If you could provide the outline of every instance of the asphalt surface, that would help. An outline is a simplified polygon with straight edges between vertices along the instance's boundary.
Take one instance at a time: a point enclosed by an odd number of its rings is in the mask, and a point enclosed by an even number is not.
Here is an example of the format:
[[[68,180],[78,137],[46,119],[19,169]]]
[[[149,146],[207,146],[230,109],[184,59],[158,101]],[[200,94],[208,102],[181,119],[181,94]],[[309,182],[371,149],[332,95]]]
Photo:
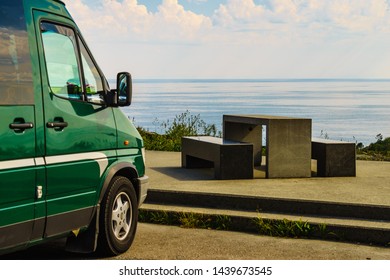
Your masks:
[[[106,258],[112,260],[390,260],[390,248],[379,247],[355,244],[316,240],[269,237],[237,232],[197,229],[187,229],[174,226],[168,226],[140,223],[137,232],[133,245],[126,253],[113,258]],[[17,260],[64,260],[103,259],[94,255],[89,255],[68,253],[64,251],[64,242],[62,240],[36,246],[24,251],[1,256],[0,259]]]
[[[137,236],[130,250],[126,253],[115,258],[116,259],[161,260],[365,260],[369,259],[374,260],[390,260],[390,248],[377,247],[354,244],[313,240],[269,237],[235,232],[199,229],[184,229],[179,227],[144,224],[140,224]]]

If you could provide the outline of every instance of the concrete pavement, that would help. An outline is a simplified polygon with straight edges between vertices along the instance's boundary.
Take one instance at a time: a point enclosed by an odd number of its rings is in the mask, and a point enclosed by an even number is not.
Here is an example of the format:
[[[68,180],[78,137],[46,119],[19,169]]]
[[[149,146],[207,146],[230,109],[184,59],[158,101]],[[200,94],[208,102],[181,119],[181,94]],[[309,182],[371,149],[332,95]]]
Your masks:
[[[212,170],[192,169],[185,169],[181,168],[181,155],[177,152],[169,152],[147,151],[146,155],[147,165],[147,173],[150,178],[150,185],[151,189],[158,189],[182,191],[190,191],[214,193],[259,196],[302,199],[337,202],[366,204],[390,206],[390,162],[366,161],[357,161],[357,177],[342,177],[324,178],[314,177],[310,178],[276,179],[265,179],[261,171],[255,172],[255,179],[251,180],[214,180]]]
[[[388,245],[390,241],[390,162],[357,161],[357,177],[342,177],[322,178],[318,177],[282,179],[265,179],[265,172],[261,170],[254,170],[255,179],[241,180],[214,180],[212,169],[181,169],[181,153],[175,152],[146,151],[147,165],[147,174],[150,178],[150,191],[143,209],[158,211],[195,212],[211,214],[220,214],[243,217],[254,217],[260,215],[268,219],[284,219],[309,221],[315,224],[326,224],[335,232],[340,232],[346,241],[377,243],[381,245]]]

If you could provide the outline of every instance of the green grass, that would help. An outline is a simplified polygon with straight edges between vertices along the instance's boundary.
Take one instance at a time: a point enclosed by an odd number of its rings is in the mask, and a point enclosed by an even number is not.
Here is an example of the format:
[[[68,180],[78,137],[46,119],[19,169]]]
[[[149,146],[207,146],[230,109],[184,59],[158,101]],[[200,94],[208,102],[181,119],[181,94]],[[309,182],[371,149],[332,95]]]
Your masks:
[[[151,223],[165,225],[174,225],[186,228],[214,229],[219,230],[229,230],[231,226],[231,220],[229,216],[225,215],[214,215],[186,212],[155,211],[151,210],[139,209],[139,222]]]
[[[231,219],[228,215],[215,215],[186,212],[164,211],[140,209],[139,212],[139,222],[167,225],[179,226],[183,228],[214,229],[212,230],[237,230],[237,226],[234,226]],[[310,237],[328,239],[340,239],[335,234],[329,231],[326,224],[312,224],[307,221],[283,219],[282,220],[266,219],[259,216],[246,222],[253,225],[248,227],[251,228],[260,235],[277,237],[300,238],[312,238]]]
[[[310,223],[308,221],[284,219],[280,220],[261,218],[263,217],[259,216],[253,219],[253,223],[257,228],[258,234],[263,235],[276,237],[299,238],[319,238],[329,240],[342,240],[343,238],[333,232],[329,230],[327,225],[323,223],[322,224]]]

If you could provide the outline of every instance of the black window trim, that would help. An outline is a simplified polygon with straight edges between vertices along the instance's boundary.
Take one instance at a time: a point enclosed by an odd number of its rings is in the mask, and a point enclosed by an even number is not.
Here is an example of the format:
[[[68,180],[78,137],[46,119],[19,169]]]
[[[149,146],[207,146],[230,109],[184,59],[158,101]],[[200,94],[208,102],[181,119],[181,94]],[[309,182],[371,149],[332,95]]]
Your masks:
[[[59,22],[44,18],[41,18],[39,22],[39,28],[40,38],[43,50],[43,58],[45,62],[46,74],[51,93],[52,94],[59,98],[72,101],[73,102],[79,102],[98,105],[103,106],[107,106],[107,102],[106,99],[108,90],[107,87],[106,80],[100,68],[96,62],[89,49],[86,43],[78,29],[71,25]],[[67,98],[63,96],[53,93],[51,90],[50,82],[48,78],[49,76],[47,72],[48,71],[44,45],[43,42],[41,26],[42,23],[47,23],[62,26],[71,29],[74,33],[76,37],[76,48],[77,52],[76,57],[78,65],[80,76],[80,81],[82,85],[82,100]],[[81,51],[80,44],[82,43],[87,52],[95,66],[101,79],[103,88],[103,103],[92,102],[88,101],[87,94],[85,86],[85,77],[83,65],[81,55]]]
[[[107,104],[106,99],[107,94],[110,90],[106,87],[108,86],[106,79],[101,70],[88,46],[86,42],[79,31],[77,30],[76,29],[78,48],[79,46],[79,55],[81,60],[81,53],[80,44],[82,44],[93,63],[100,77],[102,83],[103,91],[103,95],[105,103]],[[83,73],[83,79],[85,78],[84,75],[84,69],[82,68],[83,70],[82,75]],[[86,94],[86,90],[85,89],[84,94]],[[85,85],[85,80],[84,82],[84,87]],[[82,65],[80,66],[83,67]]]

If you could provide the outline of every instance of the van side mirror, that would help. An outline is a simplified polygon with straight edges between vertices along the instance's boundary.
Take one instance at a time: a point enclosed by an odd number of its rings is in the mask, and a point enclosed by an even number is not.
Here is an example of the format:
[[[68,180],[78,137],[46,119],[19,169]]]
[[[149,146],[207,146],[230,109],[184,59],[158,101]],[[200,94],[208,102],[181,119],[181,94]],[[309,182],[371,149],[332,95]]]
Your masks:
[[[132,94],[132,81],[130,73],[126,72],[121,72],[117,74],[117,87],[116,102],[117,106],[128,106],[131,104]]]

